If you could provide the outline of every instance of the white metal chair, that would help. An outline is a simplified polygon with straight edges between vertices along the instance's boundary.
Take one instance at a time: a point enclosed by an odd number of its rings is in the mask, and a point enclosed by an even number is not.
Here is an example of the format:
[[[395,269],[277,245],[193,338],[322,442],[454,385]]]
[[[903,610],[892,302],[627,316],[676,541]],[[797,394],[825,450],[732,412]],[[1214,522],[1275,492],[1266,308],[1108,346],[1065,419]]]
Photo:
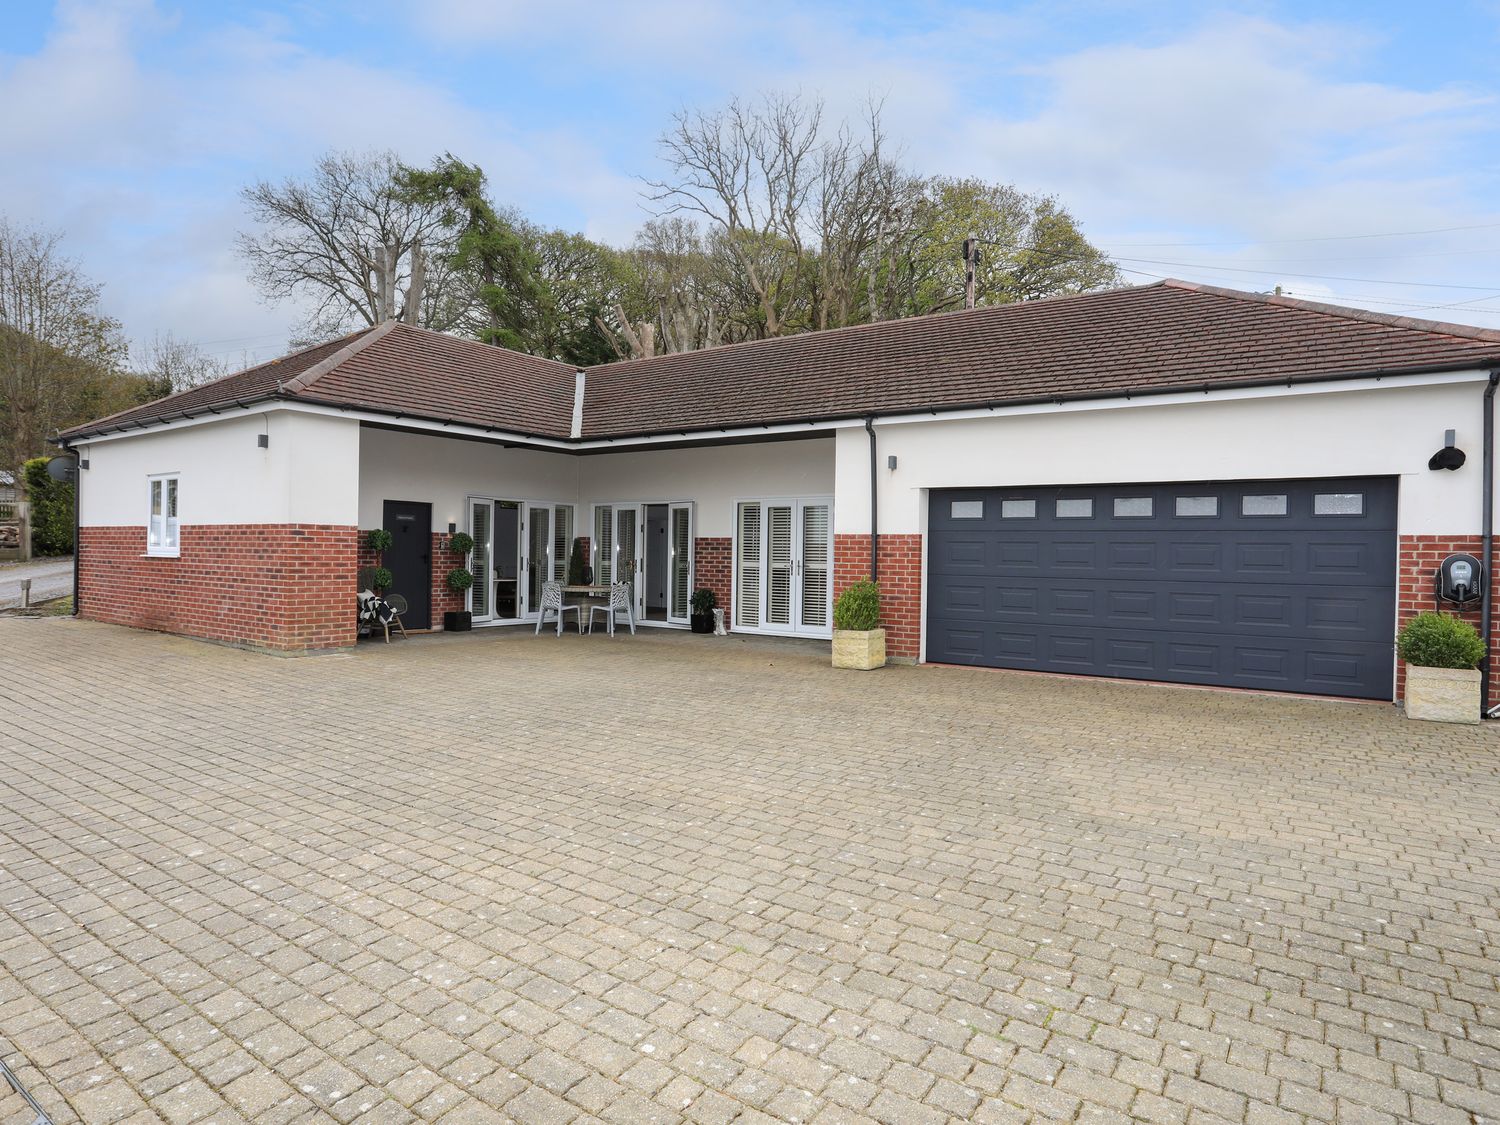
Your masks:
[[[557,635],[562,636],[564,617],[567,612],[576,613],[580,635],[584,630],[582,607],[578,605],[564,605],[563,600],[563,584],[559,582],[544,582],[542,586],[540,608],[535,632],[537,636],[550,611],[555,616]]]
[[[614,636],[617,613],[626,613],[631,634],[635,635],[635,625],[631,603],[631,585],[628,581],[611,584],[608,605],[594,605],[590,607],[589,620],[589,630],[591,634],[595,613],[605,613],[609,635]]]

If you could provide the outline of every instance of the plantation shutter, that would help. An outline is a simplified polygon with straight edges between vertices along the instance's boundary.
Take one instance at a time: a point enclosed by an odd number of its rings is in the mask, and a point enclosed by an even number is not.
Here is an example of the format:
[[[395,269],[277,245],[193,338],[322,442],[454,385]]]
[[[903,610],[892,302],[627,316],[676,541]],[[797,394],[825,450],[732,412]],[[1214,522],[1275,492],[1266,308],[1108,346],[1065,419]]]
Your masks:
[[[552,580],[566,582],[573,535],[573,507],[566,505],[557,505],[553,512]]]
[[[669,616],[680,620],[688,617],[691,557],[690,520],[691,510],[686,506],[674,506],[671,510],[671,592]]]
[[[829,533],[829,507],[825,504],[808,504],[802,507],[802,569],[800,623],[804,626],[826,627],[828,623],[829,565],[830,550]]]
[[[739,507],[739,557],[737,561],[736,589],[734,610],[736,624],[753,629],[760,625],[762,509],[760,503],[742,503]]]
[[[773,625],[792,625],[793,570],[793,508],[789,505],[771,505],[767,508],[769,572],[766,623]]]
[[[594,549],[597,562],[595,577],[595,584],[606,585],[612,581],[613,572],[614,540],[613,509],[609,506],[600,506],[595,509]]]

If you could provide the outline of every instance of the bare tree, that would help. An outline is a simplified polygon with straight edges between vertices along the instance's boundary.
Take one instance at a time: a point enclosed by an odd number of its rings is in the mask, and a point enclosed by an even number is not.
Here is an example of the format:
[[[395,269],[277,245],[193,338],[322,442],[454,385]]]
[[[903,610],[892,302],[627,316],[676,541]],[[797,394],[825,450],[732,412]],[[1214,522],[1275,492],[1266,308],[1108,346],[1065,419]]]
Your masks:
[[[141,348],[136,368],[137,374],[150,381],[152,387],[158,395],[170,394],[196,386],[226,374],[229,369],[228,365],[203,351],[196,343],[178,339],[169,331],[164,333],[158,332]]]
[[[766,95],[757,106],[735,99],[716,112],[680,111],[659,144],[675,178],[650,183],[650,198],[665,214],[686,213],[701,216],[724,241],[756,299],[760,336],[782,335],[789,327],[788,316],[797,304],[809,253],[805,210],[814,184],[823,110],[822,100],[805,100],[798,95]]]
[[[241,192],[259,231],[240,235],[238,248],[250,266],[250,277],[268,300],[300,299],[312,307],[298,336],[304,342],[325,338],[356,327],[394,320],[441,329],[451,306],[441,298],[448,274],[444,266],[453,236],[440,202],[416,199],[402,188],[402,166],[393,152],[361,154],[331,152],[320,159],[308,179],[289,179],[277,185],[262,180]]]
[[[126,406],[129,390],[121,386],[119,366],[126,350],[118,322],[99,311],[100,286],[84,276],[76,263],[62,255],[60,234],[37,230],[17,229],[0,217],[0,465],[17,473],[22,462],[46,451],[45,438],[56,429]]]

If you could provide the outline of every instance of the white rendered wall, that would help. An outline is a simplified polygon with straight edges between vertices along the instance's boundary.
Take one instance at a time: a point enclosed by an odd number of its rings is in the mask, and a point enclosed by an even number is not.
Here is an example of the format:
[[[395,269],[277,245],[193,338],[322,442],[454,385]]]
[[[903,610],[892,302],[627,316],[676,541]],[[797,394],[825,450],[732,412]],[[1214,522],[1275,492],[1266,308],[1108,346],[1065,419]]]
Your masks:
[[[695,502],[696,537],[731,537],[737,500],[749,497],[832,495],[834,488],[834,439],[827,437],[738,445],[581,456],[580,519],[585,519],[592,504],[632,500],[654,501],[691,500]]]
[[[578,495],[578,459],[570,455],[531,449],[509,448],[490,443],[367,428],[363,432],[359,455],[359,527],[366,528],[381,526],[385,499],[432,503],[433,530],[444,530],[451,521],[462,529],[467,527],[467,498],[471,495],[505,499],[575,503]]]
[[[353,526],[357,513],[360,432],[358,423],[345,419],[274,410],[268,412],[80,444],[79,452],[91,465],[82,475],[79,521],[85,526],[146,526],[149,475],[179,473],[179,520],[185,525],[310,523]],[[256,440],[263,432],[269,436],[268,448],[260,448]]]
[[[1468,534],[1480,530],[1482,393],[1483,380],[1453,384],[1298,394],[1153,406],[1148,399],[1119,408],[878,425],[879,531],[892,534],[922,532],[924,490],[935,488],[1386,475],[1400,476],[1399,531],[1403,534]],[[869,439],[862,428],[848,428],[838,431],[835,525],[839,533],[869,532]],[[1428,470],[1426,461],[1442,444],[1445,429],[1457,429],[1457,444],[1469,454],[1467,464],[1456,472]],[[887,469],[887,456],[899,458],[895,471]]]

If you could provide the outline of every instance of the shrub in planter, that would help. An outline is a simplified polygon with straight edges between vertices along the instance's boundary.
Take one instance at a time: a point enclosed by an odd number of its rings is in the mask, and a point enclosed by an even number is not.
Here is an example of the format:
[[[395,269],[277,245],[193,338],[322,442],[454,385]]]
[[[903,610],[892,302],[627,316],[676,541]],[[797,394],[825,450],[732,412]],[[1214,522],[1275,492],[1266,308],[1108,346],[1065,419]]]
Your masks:
[[[458,532],[449,537],[448,544],[449,551],[456,554],[467,555],[474,549],[474,540],[470,535],[464,532]]]
[[[1416,616],[1401,629],[1397,642],[1398,655],[1407,663],[1405,711],[1409,718],[1462,723],[1480,722],[1481,676],[1477,668],[1486,655],[1484,642],[1473,625],[1459,618],[1435,612],[1426,612]]]
[[[694,633],[711,634],[714,630],[713,610],[718,606],[715,592],[709,587],[700,587],[691,594],[690,603],[691,608],[690,621],[691,628]]]
[[[861,670],[872,670],[885,665],[885,630],[879,627],[880,609],[878,584],[869,579],[861,579],[845,589],[834,603],[833,667]]]
[[[474,583],[474,577],[468,569],[463,567],[455,567],[446,574],[446,583],[449,589],[460,592],[470,589]]]
[[[366,547],[378,556],[393,545],[393,534],[384,528],[375,528],[368,531],[366,535]]]
[[[373,568],[370,575],[372,588],[376,593],[381,593],[389,589],[393,582],[393,575],[390,569],[383,566]]]

